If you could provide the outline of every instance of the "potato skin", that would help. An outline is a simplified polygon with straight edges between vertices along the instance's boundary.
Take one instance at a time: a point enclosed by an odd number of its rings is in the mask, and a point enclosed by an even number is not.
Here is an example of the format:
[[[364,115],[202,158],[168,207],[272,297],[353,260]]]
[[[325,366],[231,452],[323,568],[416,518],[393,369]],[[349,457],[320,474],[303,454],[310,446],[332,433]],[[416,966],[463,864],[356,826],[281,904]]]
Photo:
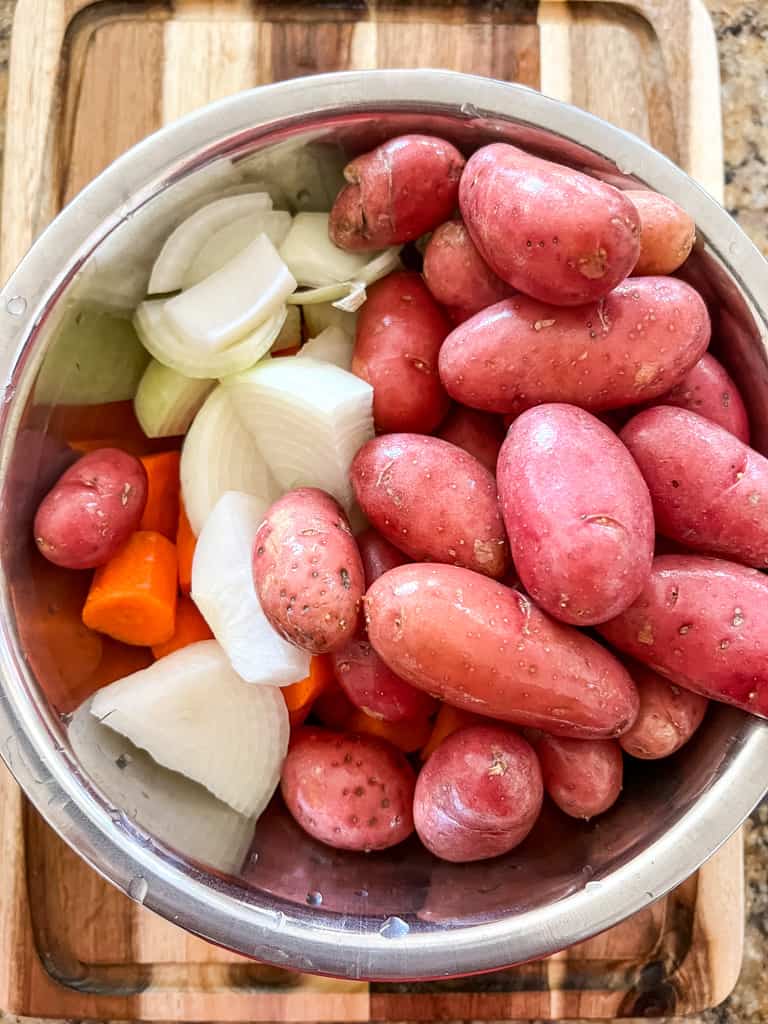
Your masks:
[[[300,488],[286,494],[271,506],[255,537],[253,560],[254,583],[264,612],[272,625],[286,640],[314,654],[327,653],[344,645],[354,634],[357,627],[364,582],[362,562],[347,520],[341,508],[331,496],[316,488]]]
[[[374,737],[305,727],[292,740],[282,771],[281,792],[289,811],[300,826],[314,838],[335,848],[368,852],[388,848],[404,840],[413,830],[412,802],[416,776],[404,755],[389,744]]]
[[[675,406],[698,414],[724,428],[745,443],[749,444],[749,424],[745,404],[735,384],[721,364],[707,351],[675,387],[660,397],[656,404]]]
[[[392,568],[407,563],[408,559],[401,551],[388,541],[373,527],[369,527],[356,538],[364,572],[365,585],[366,589],[385,572]]]
[[[693,412],[669,406],[657,406],[640,412],[623,429],[620,435],[643,475],[650,491],[658,532],[691,550],[720,555],[757,568],[768,568],[768,459],[746,445],[728,431]]]
[[[728,703],[762,717],[768,717],[768,577],[758,571],[724,560],[700,556],[667,555],[656,557],[648,583],[634,604],[617,618],[596,628],[612,646],[647,665],[674,683],[717,701]]]
[[[540,813],[543,797],[542,775],[537,758],[530,744],[510,728],[490,723],[466,726],[450,735],[429,758],[418,776],[413,808],[416,831],[425,847],[441,859],[457,863],[481,860],[504,854],[520,844],[531,830]]]
[[[351,703],[371,716],[391,722],[398,722],[427,717],[435,710],[436,702],[432,697],[401,679],[382,661],[365,636],[358,636],[349,641],[344,647],[332,654],[334,673],[339,684]]]
[[[652,400],[677,384],[705,352],[710,336],[710,320],[702,298],[689,286],[676,278],[633,278],[619,285],[605,300],[566,310],[519,295],[492,306],[455,328],[444,341],[439,356],[439,373],[445,389],[457,402],[486,411],[515,414],[544,402],[567,402],[595,412]]]
[[[628,659],[627,667],[637,687],[640,699],[640,708],[634,724],[618,741],[626,753],[638,759],[656,759],[670,756],[688,742],[703,720],[709,701],[703,696],[673,684],[649,668]]]
[[[462,406],[456,406],[449,414],[437,432],[437,436],[469,453],[491,472],[495,475],[499,451],[505,436],[505,429],[503,423],[499,417]]]
[[[428,288],[438,302],[447,307],[462,310],[460,315],[465,318],[513,294],[513,289],[495,274],[481,256],[466,227],[461,220],[451,220],[439,226],[433,233],[424,252],[423,274]]]
[[[612,738],[630,727],[637,713],[638,696],[627,672],[608,651],[579,631],[552,620],[525,595],[460,567],[416,563],[391,570],[374,583],[363,599],[370,641],[383,660],[401,677],[452,705],[491,717],[575,738]]]
[[[689,256],[695,240],[696,231],[694,222],[690,215],[669,198],[653,191],[643,190],[626,190],[623,194],[636,207],[640,220],[640,254],[632,272],[636,276],[671,274],[681,266]]]
[[[542,734],[534,746],[540,763],[545,791],[562,811],[572,817],[588,820],[608,810],[618,799],[623,784],[623,761],[621,748],[615,740],[578,740]]]
[[[459,180],[465,164],[464,157],[451,143],[434,136],[412,134],[397,137],[358,157],[348,164],[344,172],[348,184],[339,193],[331,211],[329,226],[331,240],[339,247],[349,250],[376,250],[414,240],[450,217],[458,201]]]
[[[585,411],[570,405],[549,404],[536,407],[520,415],[511,426],[499,456],[497,480],[501,505],[513,560],[523,586],[537,604],[558,619],[576,625],[588,626],[614,617],[636,600],[648,576],[652,563],[655,531],[651,501],[644,479],[624,446],[611,429]]]
[[[43,556],[56,565],[71,569],[91,569],[105,564],[138,527],[143,513],[147,495],[147,476],[143,465],[137,458],[117,448],[101,448],[86,454],[64,472],[41,502],[35,516],[33,529],[36,546]]]
[[[640,218],[634,205],[624,194],[612,186],[567,167],[535,157],[509,144],[497,143],[483,147],[470,157],[461,179],[459,199],[462,217],[481,255],[499,277],[518,290],[541,301],[559,306],[582,305],[604,297],[632,271],[640,251]]]
[[[359,313],[351,370],[374,388],[373,411],[376,428],[379,432],[406,431],[429,433],[438,426],[451,406],[438,374],[438,356],[442,343],[451,330],[451,324],[430,293],[419,274],[412,272],[396,272],[375,283],[368,291],[368,297]]]
[[[457,564],[497,578],[504,576],[509,564],[509,553],[497,497],[495,480],[488,470],[465,451],[440,439],[416,434],[389,434],[373,439],[362,446],[352,462],[350,477],[357,500],[363,512],[380,533],[413,559]]]

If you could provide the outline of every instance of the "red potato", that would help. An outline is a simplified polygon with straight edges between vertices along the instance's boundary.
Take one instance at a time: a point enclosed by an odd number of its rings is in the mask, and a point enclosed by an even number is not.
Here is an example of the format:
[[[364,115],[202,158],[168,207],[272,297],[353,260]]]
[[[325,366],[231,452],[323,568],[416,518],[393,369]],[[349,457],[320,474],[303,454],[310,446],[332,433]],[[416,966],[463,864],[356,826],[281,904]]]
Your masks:
[[[439,373],[445,389],[457,402],[487,411],[514,414],[544,402],[566,402],[597,412],[654,399],[676,385],[702,356],[710,339],[710,321],[704,301],[689,285],[671,277],[630,278],[600,302],[565,310],[521,295],[486,309],[454,329],[445,340],[439,353]]]
[[[615,740],[578,740],[552,736],[542,734],[534,745],[540,763],[545,791],[556,805],[568,816],[587,820],[605,812],[616,802],[621,791],[623,780],[623,760],[621,748]]]
[[[286,640],[314,654],[327,653],[343,646],[355,633],[358,623],[360,602],[364,589],[363,567],[349,524],[341,508],[331,496],[316,488],[300,488],[286,494],[271,506],[255,537],[253,561],[254,583],[264,612],[272,625]]]
[[[423,273],[428,288],[436,300],[446,307],[461,310],[460,316],[469,316],[511,295],[514,290],[496,275],[483,259],[461,220],[453,220],[440,225],[431,236],[424,254]]]
[[[623,194],[636,207],[640,220],[640,254],[632,272],[637,276],[671,274],[681,266],[688,257],[694,244],[696,231],[693,219],[672,200],[656,192],[645,190],[626,190]]]
[[[365,637],[355,637],[332,655],[335,675],[342,689],[353,705],[374,717],[390,722],[399,722],[417,718],[427,718],[434,710],[437,704],[432,697],[401,679],[383,662]]]
[[[509,144],[497,143],[483,147],[471,156],[461,177],[459,200],[463,219],[482,257],[499,277],[518,291],[555,306],[583,305],[604,297],[631,273],[640,252],[640,219],[634,204],[618,189],[570,168],[531,155]]]
[[[433,753],[421,770],[416,785],[413,811],[416,830],[424,846],[441,859],[458,863],[487,859],[509,852],[527,836],[539,816],[543,798],[542,776],[538,761],[531,745],[514,731],[494,723],[467,726],[453,733]]]
[[[305,727],[292,742],[282,769],[281,792],[289,811],[300,826],[314,838],[338,849],[366,851],[386,849],[404,840],[413,830],[412,803],[416,776],[405,756],[389,744],[374,737]]]
[[[612,738],[627,730],[637,714],[638,696],[628,673],[607,650],[580,632],[553,620],[533,604],[527,596],[461,567],[417,563],[393,569],[374,583],[363,599],[370,643],[398,676],[452,705],[488,716],[574,738]]]
[[[438,432],[437,436],[469,453],[491,472],[495,474],[499,451],[505,436],[504,424],[499,417],[461,406],[456,406],[443,423]]]
[[[407,557],[373,528],[369,527],[356,538],[364,572],[365,585],[366,589],[385,572],[407,562]]]
[[[715,700],[731,704],[762,717],[768,717],[768,577],[758,571],[724,560],[699,556],[666,555],[655,558],[650,578],[641,594],[631,607],[615,619],[598,627],[600,634],[614,647],[652,668],[675,684]]]
[[[576,625],[588,626],[614,617],[636,600],[651,570],[655,532],[651,499],[641,474],[623,444],[610,429],[593,416],[575,406],[550,404],[536,407],[520,415],[511,426],[500,453],[497,474],[499,496],[513,560],[521,583],[536,603],[558,619]]]
[[[437,438],[413,434],[389,434],[369,441],[358,451],[352,463],[350,477],[358,503],[369,520],[384,536],[413,559],[452,563],[495,577],[503,577],[509,565],[508,548],[497,497],[495,480],[489,471],[465,451]]]
[[[358,316],[355,344],[351,366],[352,372],[374,387],[373,411],[376,428],[381,432],[410,430],[427,434],[439,426],[451,405],[438,376],[438,356],[441,345],[452,328],[445,314],[435,302],[419,274],[412,272],[395,272],[376,283],[368,291],[368,297]]]
[[[627,667],[637,687],[640,699],[640,708],[634,724],[618,741],[627,754],[640,759],[656,759],[670,756],[688,742],[703,720],[709,701],[703,696],[673,684],[649,668],[637,662],[630,662]]]
[[[710,353],[705,353],[680,382],[658,400],[657,404],[679,407],[698,414],[724,428],[745,443],[749,444],[749,424],[745,405],[736,386],[723,366]]]
[[[343,171],[348,183],[337,196],[330,214],[329,230],[332,241],[345,250],[375,250],[415,240],[450,217],[457,204],[459,181],[466,160],[451,143],[433,136],[412,134],[397,137],[354,159]]]
[[[147,494],[147,475],[142,463],[135,457],[115,448],[101,448],[86,454],[64,472],[39,505],[34,522],[34,537],[38,550],[50,561],[62,567],[72,569],[91,569],[105,564],[138,527],[144,510]]]
[[[620,436],[643,474],[651,496],[658,532],[691,550],[721,555],[757,568],[768,568],[768,459],[746,445],[728,431],[693,412],[669,406],[657,406],[639,413],[623,429]]]

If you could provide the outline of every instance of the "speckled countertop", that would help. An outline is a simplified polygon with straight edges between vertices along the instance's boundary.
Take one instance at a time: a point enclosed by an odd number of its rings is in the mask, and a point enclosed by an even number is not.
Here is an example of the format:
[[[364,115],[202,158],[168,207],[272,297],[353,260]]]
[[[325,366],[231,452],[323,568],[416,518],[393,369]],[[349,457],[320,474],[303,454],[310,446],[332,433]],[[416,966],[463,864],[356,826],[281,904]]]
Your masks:
[[[768,257],[768,0],[705,0],[713,19],[718,39],[721,70],[725,148],[726,204],[730,212]],[[747,923],[744,962],[740,979],[731,997],[719,1007],[689,1021],[712,1024],[768,1024],[768,798],[753,814],[745,829],[747,897]],[[14,0],[0,0],[0,112],[4,111],[7,88],[8,49]],[[4,138],[4,119],[0,118],[0,155]]]

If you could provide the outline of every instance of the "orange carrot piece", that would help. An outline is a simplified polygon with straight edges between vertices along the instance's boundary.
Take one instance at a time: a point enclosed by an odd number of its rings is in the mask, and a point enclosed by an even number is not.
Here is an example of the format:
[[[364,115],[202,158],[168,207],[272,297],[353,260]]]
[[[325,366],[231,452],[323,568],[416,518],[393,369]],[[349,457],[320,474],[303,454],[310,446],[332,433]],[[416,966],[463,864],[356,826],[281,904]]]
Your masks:
[[[82,619],[86,626],[127,644],[149,647],[167,642],[174,634],[177,596],[177,559],[175,546],[161,534],[151,531],[138,531],[129,538],[112,559],[96,571],[83,610]]]
[[[146,505],[139,526],[139,530],[159,532],[170,540],[175,541],[179,518],[180,476],[179,478],[180,454],[177,450],[143,456],[141,460],[147,473],[148,487]]]
[[[392,723],[372,716],[359,709],[346,721],[345,731],[361,733],[378,737],[389,742],[404,752],[409,753],[419,750],[428,740],[433,727],[429,718],[418,718]]]
[[[183,595],[177,600],[175,630],[172,637],[165,643],[154,645],[152,651],[155,659],[159,659],[175,651],[194,643],[213,638],[213,634],[204,618],[190,597]]]
[[[309,676],[293,684],[282,688],[282,692],[288,709],[292,727],[302,724],[308,715],[315,700],[335,682],[331,658],[327,655],[315,655],[311,659]]]
[[[463,727],[483,720],[480,716],[444,703],[440,707],[427,742],[420,751],[421,760],[426,761],[442,742],[454,732]]]
[[[191,590],[192,565],[196,544],[196,538],[189,522],[184,507],[183,500],[180,496],[179,503],[179,516],[176,537],[176,544],[178,559],[178,575],[179,587],[184,594],[189,594]]]

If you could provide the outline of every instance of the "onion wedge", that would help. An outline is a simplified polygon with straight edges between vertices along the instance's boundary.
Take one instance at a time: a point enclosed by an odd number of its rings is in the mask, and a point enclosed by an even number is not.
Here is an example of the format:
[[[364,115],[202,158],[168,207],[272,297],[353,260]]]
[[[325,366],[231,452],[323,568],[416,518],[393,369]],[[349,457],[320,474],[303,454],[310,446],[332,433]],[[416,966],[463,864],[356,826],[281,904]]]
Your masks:
[[[184,273],[181,287],[188,289],[219,270],[248,246],[262,233],[268,237],[274,246],[279,247],[290,230],[292,218],[289,212],[270,210],[256,212],[248,216],[244,216],[225,225],[206,238]]]
[[[333,364],[346,371],[350,371],[354,346],[354,342],[342,328],[333,326],[327,328],[315,337],[306,342],[296,357],[305,358],[309,357],[319,361]]]
[[[148,438],[176,436],[185,434],[203,403],[216,384],[215,380],[198,379],[186,377],[152,359],[143,374],[134,398],[134,409],[138,422]]]
[[[212,640],[195,643],[156,661],[153,665],[106,686],[94,696],[90,710],[97,719],[148,752],[156,762],[200,784],[239,813],[253,818],[263,811],[277,787],[289,737],[289,720],[284,698],[277,687],[255,687],[245,684],[231,667],[218,642]]]
[[[252,560],[255,534],[269,506],[268,501],[242,493],[230,491],[220,497],[207,519],[198,539],[193,562],[191,595],[229,659],[234,670],[249,683],[278,686],[287,685],[309,676],[310,659],[307,653],[288,643],[276,632],[263,613],[253,582]]]

